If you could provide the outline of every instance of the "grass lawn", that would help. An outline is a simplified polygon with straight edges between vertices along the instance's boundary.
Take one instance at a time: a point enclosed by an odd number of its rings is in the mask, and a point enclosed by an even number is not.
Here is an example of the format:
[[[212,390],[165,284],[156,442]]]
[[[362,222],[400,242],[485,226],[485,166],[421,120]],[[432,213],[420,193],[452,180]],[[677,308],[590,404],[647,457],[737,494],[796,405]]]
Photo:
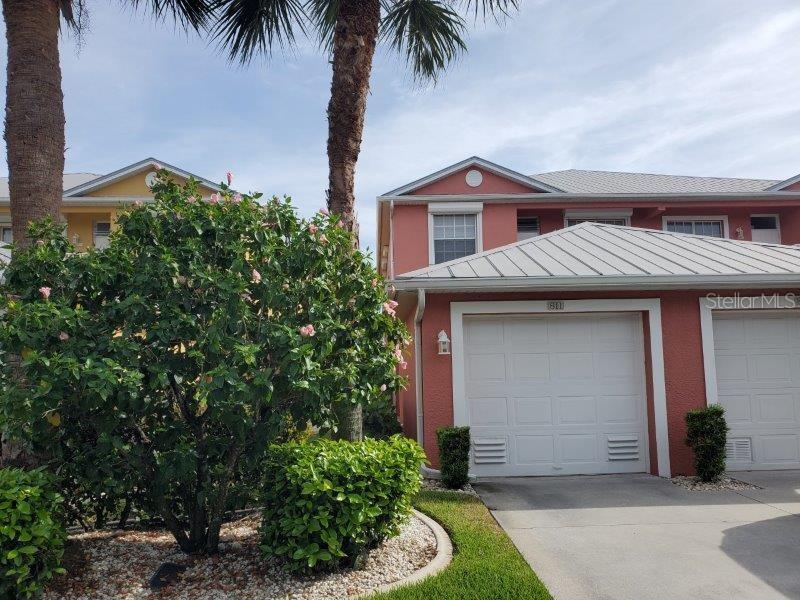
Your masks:
[[[458,493],[426,491],[419,494],[415,502],[416,508],[442,524],[452,539],[454,547],[453,561],[442,573],[420,583],[396,590],[376,597],[385,600],[441,600],[456,599],[460,600],[515,599],[535,600],[552,598],[549,593],[481,502],[473,496]]]

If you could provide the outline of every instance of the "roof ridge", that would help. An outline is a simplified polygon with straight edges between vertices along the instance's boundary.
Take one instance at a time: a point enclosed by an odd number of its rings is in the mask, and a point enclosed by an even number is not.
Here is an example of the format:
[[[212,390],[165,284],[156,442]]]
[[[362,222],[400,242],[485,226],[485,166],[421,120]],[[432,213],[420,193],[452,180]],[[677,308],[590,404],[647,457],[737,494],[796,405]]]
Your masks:
[[[533,178],[544,175],[549,175],[559,173],[575,172],[588,173],[599,173],[629,175],[641,175],[661,177],[674,177],[696,179],[740,180],[745,181],[779,182],[783,180],[758,177],[736,177],[709,175],[685,175],[670,173],[658,173],[634,171],[603,170],[601,169],[588,169],[570,168],[565,169],[536,173],[531,175]]]

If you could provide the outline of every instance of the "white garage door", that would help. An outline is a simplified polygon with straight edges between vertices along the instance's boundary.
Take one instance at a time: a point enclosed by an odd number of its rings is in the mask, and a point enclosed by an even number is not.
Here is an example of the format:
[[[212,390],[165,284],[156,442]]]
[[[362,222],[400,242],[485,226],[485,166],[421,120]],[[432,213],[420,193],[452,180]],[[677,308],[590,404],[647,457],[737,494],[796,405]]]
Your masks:
[[[472,471],[478,475],[550,475],[640,472],[647,470],[646,408],[642,326],[639,314],[595,314],[591,315],[494,316],[466,317],[464,325],[465,395],[473,442]]]
[[[754,314],[750,313],[714,314],[713,319],[716,370],[719,402],[726,408],[726,417],[730,428],[728,444],[728,468],[732,470],[800,468],[800,316],[777,313]]]

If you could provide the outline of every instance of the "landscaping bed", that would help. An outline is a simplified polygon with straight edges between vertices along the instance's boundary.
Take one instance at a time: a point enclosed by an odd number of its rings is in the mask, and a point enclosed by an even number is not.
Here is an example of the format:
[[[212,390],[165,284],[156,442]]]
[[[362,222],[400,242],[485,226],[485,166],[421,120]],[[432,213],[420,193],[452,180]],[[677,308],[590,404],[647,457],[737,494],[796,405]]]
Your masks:
[[[716,491],[733,490],[731,491],[744,490],[761,489],[759,486],[726,476],[722,476],[717,481],[705,482],[695,476],[676,476],[671,479],[672,483],[691,491]]]
[[[224,525],[221,534],[220,553],[211,557],[186,555],[179,551],[172,536],[167,531],[97,531],[70,536],[71,546],[67,553],[81,557],[75,561],[77,569],[50,585],[43,597],[48,600],[98,598],[118,599],[149,598],[190,599],[194,600],[230,598],[255,599],[285,598],[332,599],[358,595],[385,584],[400,580],[426,565],[436,555],[436,544],[433,531],[414,515],[403,527],[400,535],[385,542],[370,553],[361,570],[347,569],[332,573],[309,576],[288,573],[276,560],[263,558],[258,545],[258,528],[260,516],[252,515]],[[161,590],[150,590],[148,582],[155,572],[165,561],[186,567],[175,584]]]
[[[486,508],[479,498],[460,492],[422,491],[414,502],[416,508],[441,524],[450,536],[454,547],[453,561],[443,572],[420,583],[406,586],[375,597],[384,600],[518,600],[552,600],[551,595]]]

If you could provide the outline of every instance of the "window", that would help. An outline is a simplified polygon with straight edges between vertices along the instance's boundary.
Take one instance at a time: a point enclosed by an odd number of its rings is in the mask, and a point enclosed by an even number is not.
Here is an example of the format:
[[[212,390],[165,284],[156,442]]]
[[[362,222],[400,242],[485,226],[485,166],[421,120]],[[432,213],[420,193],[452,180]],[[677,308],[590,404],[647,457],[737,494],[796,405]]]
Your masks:
[[[519,241],[531,238],[539,235],[540,231],[538,217],[532,216],[525,216],[518,213],[517,220],[517,240]]]
[[[477,226],[478,214],[433,214],[433,252],[435,264],[449,261],[473,254],[477,251]]]
[[[568,227],[585,222],[590,222],[611,225],[617,225],[624,226],[628,225],[628,220],[625,218],[568,218],[566,221],[566,226]]]
[[[751,218],[751,228],[755,230],[773,230],[778,229],[778,221],[777,216],[759,215],[753,215]]]
[[[782,242],[778,215],[765,215],[751,215],[750,219],[751,229],[751,237],[752,241],[757,242],[779,244]]]
[[[673,217],[664,219],[664,230],[672,232],[690,234],[722,238],[726,236],[727,223],[725,218],[699,218]]]
[[[109,241],[109,237],[111,229],[110,222],[98,221],[94,223],[93,232],[93,244],[95,248],[102,249],[108,247]]]
[[[12,229],[10,225],[4,225],[0,227],[0,241],[8,244],[12,243],[13,239]]]

